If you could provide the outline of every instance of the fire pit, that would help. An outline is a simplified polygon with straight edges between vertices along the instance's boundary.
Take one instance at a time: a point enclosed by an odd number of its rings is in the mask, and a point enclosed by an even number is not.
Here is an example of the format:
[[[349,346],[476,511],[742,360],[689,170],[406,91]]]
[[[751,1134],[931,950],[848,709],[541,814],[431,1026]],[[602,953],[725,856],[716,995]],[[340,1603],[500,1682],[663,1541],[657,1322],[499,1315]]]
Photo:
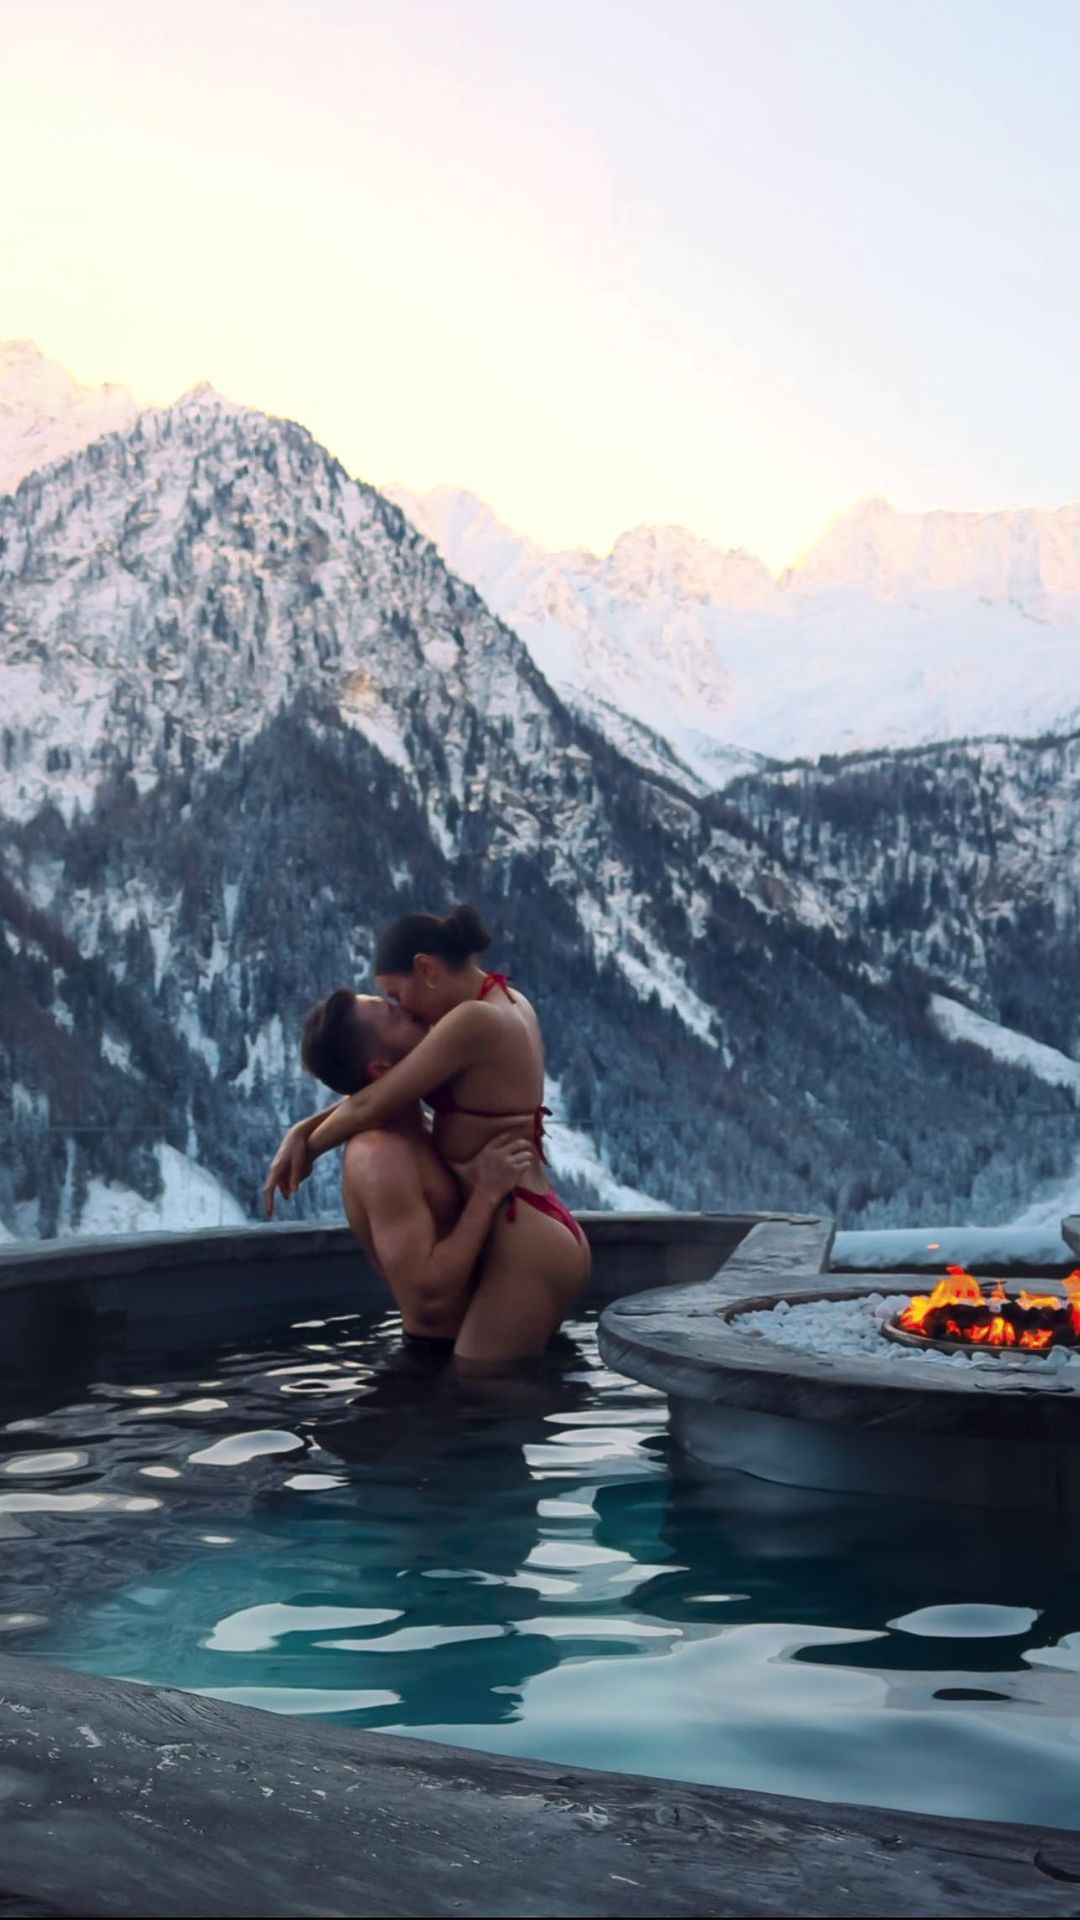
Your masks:
[[[931,1292],[924,1274],[897,1271],[868,1286],[866,1276],[823,1275],[817,1244],[800,1257],[802,1226],[772,1221],[756,1228],[713,1279],[695,1288],[672,1288],[619,1301],[603,1317],[600,1345],[607,1363],[668,1393],[673,1441],[701,1467],[811,1488],[984,1506],[996,1514],[1011,1508],[1048,1513],[1080,1513],[1080,1270],[1025,1275],[1026,1293],[955,1271]],[[1080,1254],[1080,1230],[1069,1245]]]
[[[1054,1349],[1080,1348],[1080,1268],[1064,1279],[1061,1292],[1007,1291],[999,1280],[986,1293],[979,1281],[962,1267],[951,1265],[930,1295],[914,1295],[909,1304],[881,1327],[886,1338],[910,1347],[964,1353],[976,1348],[1014,1358],[1046,1359]]]

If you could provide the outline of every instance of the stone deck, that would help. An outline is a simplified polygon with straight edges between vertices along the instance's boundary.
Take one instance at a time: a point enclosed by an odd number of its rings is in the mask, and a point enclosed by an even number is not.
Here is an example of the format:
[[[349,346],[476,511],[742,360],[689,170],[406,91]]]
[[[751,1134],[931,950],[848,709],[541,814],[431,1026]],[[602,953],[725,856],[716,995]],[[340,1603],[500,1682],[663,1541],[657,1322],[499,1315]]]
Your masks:
[[[28,1662],[0,1658],[0,1913],[7,1915],[214,1917],[303,1916],[365,1920],[367,1916],[635,1916],[1067,1916],[1080,1911],[1080,1841],[1060,1831],[941,1819],[561,1768],[278,1718],[188,1695],[84,1677]]]

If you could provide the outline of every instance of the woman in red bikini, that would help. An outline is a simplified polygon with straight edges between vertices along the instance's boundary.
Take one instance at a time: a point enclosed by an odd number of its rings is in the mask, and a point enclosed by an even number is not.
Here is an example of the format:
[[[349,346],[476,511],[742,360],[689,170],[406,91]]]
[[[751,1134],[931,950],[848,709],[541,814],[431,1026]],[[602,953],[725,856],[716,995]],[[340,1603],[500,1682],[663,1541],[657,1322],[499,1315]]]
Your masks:
[[[475,959],[491,942],[476,910],[462,905],[444,919],[423,913],[408,914],[390,926],[378,944],[374,968],[380,991],[430,1028],[409,1054],[367,1086],[343,1099],[306,1139],[313,1159],[422,1099],[434,1110],[434,1148],[451,1167],[472,1161],[493,1137],[516,1133],[533,1147],[531,1166],[498,1213],[481,1257],[477,1283],[457,1336],[455,1355],[466,1361],[498,1361],[537,1355],[586,1286],[592,1261],[583,1232],[546,1179],[543,1140],[544,1050],[536,1014],[527,1000],[501,974],[484,972]]]

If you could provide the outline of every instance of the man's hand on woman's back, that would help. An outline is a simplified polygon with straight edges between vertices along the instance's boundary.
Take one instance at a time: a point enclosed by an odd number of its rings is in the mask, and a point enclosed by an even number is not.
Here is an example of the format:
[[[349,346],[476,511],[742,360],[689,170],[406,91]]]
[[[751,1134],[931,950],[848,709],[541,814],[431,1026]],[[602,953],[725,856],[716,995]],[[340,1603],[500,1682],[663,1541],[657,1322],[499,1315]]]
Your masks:
[[[509,1195],[534,1165],[534,1150],[531,1143],[510,1130],[495,1136],[469,1162],[455,1163],[453,1169],[468,1190],[476,1191],[497,1202]]]

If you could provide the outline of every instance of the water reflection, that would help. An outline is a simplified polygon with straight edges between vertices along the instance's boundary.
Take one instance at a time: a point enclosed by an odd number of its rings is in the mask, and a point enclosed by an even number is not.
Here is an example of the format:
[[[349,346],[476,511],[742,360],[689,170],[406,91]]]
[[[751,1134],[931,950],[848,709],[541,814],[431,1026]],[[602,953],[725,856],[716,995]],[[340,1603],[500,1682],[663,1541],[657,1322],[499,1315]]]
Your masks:
[[[519,1715],[525,1684],[562,1658],[557,1640],[536,1617],[538,1603],[580,1594],[585,1566],[610,1554],[586,1544],[556,1571],[547,1558],[528,1451],[549,1420],[589,1406],[591,1375],[557,1363],[506,1380],[464,1379],[426,1355],[400,1351],[340,1413],[317,1420],[311,1435],[324,1456],[346,1469],[348,1488],[305,1503],[300,1524],[324,1574],[370,1604],[395,1608],[403,1624],[392,1630],[313,1640],[293,1649],[299,1661],[316,1659],[323,1685],[385,1684],[395,1692],[394,1710],[369,1717],[369,1723],[447,1729],[512,1721]],[[560,1358],[576,1359],[572,1345]]]
[[[797,1618],[809,1625],[898,1628],[889,1633],[884,1659],[897,1670],[968,1662],[985,1671],[1017,1666],[1024,1648],[1049,1644],[1076,1626],[1080,1607],[1080,1532],[1070,1518],[1010,1511],[1007,1527],[981,1509],[815,1492],[771,1485],[734,1473],[704,1479],[673,1461],[674,1473],[666,1488],[613,1486],[598,1493],[598,1539],[626,1544],[629,1530],[637,1559],[658,1531],[672,1557],[692,1568],[723,1566],[725,1587],[748,1595],[739,1612],[759,1620],[789,1620],[797,1598]],[[693,1576],[664,1574],[650,1591],[637,1590],[637,1605],[667,1612],[673,1604],[694,1610]],[[844,1660],[870,1661],[871,1654],[844,1654]],[[820,1650],[808,1656],[819,1663],[833,1657]],[[922,1633],[904,1623],[925,1621]],[[656,1516],[658,1490],[665,1510]]]
[[[89,1464],[89,1454],[79,1450],[66,1450],[53,1452],[40,1452],[23,1455],[15,1455],[4,1461],[2,1469],[5,1475],[39,1478],[69,1474]]]
[[[296,1326],[285,1341],[193,1354],[185,1365],[75,1382],[69,1402],[26,1408],[0,1437],[0,1529],[10,1533],[0,1571],[0,1619],[21,1649],[98,1671],[171,1684],[289,1712],[318,1713],[541,1757],[797,1793],[1073,1824],[1080,1786],[1080,1546],[1068,1524],[1010,1514],[1007,1533],[975,1511],[808,1493],[728,1475],[704,1481],[666,1454],[662,1401],[601,1367],[586,1323],[546,1368],[505,1381],[460,1381],[444,1364],[396,1348],[393,1327],[353,1317]]]
[[[304,1442],[299,1436],[290,1432],[268,1429],[231,1434],[189,1454],[189,1464],[222,1467],[246,1466],[254,1460],[268,1456],[292,1452],[303,1448]],[[213,1403],[225,1407],[226,1402]]]
[[[959,1640],[1014,1637],[1027,1634],[1039,1617],[1038,1609],[974,1603],[965,1605],[944,1605],[924,1607],[888,1622],[891,1629],[925,1638]]]

